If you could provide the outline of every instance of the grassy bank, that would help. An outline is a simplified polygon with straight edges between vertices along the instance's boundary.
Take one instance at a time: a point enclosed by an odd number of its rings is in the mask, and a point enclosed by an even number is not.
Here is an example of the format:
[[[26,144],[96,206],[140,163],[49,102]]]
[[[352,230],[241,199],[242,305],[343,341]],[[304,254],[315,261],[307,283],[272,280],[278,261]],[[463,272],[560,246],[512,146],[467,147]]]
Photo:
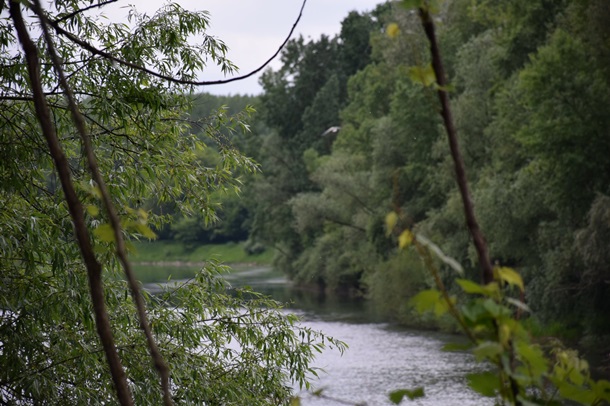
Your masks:
[[[219,245],[202,245],[190,249],[182,244],[171,241],[153,241],[151,242],[134,242],[134,250],[130,255],[137,278],[143,283],[149,283],[166,281],[170,277],[174,280],[191,278],[202,266],[205,261],[215,260],[239,269],[243,269],[245,265],[249,266],[256,265],[270,265],[273,257],[273,252],[269,249],[258,255],[249,255],[244,249],[243,243],[231,243]]]

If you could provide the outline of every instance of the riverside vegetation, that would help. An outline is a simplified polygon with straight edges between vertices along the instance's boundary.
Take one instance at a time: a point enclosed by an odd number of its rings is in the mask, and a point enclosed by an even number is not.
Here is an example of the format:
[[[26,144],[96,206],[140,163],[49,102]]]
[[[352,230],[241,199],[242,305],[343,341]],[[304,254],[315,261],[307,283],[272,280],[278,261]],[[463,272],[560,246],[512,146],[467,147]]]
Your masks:
[[[54,167],[67,169],[44,145],[51,135],[38,130],[55,127],[68,158],[68,168],[86,227],[93,233],[97,260],[104,268],[105,298],[118,344],[113,346],[130,373],[128,391],[138,402],[207,401],[229,404],[286,403],[292,398],[283,382],[288,376],[305,385],[308,362],[327,340],[311,330],[294,331],[295,318],[283,316],[273,302],[247,303],[223,295],[215,264],[198,274],[196,283],[160,300],[144,295],[153,331],[171,371],[175,394],[158,385],[154,365],[147,363],[147,338],[138,332],[143,317],[134,315],[139,293],[128,296],[113,254],[122,237],[89,157],[83,158],[81,147],[90,137],[127,235],[177,240],[189,245],[247,239],[247,248],[257,253],[264,245],[276,251],[275,265],[298,283],[315,284],[326,290],[363,295],[385,308],[389,318],[429,326],[435,321],[416,310],[450,313],[473,339],[475,355],[499,367],[494,374],[471,376],[471,388],[508,404],[553,404],[558,396],[585,404],[601,404],[608,396],[608,382],[591,380],[586,362],[554,343],[551,359],[542,344],[532,340],[524,325],[539,326],[546,335],[559,333],[594,352],[601,361],[610,353],[608,262],[610,171],[609,102],[610,70],[610,7],[606,1],[448,0],[444,2],[408,1],[381,4],[369,13],[349,13],[338,37],[290,41],[282,53],[282,68],[264,73],[262,96],[235,98],[237,104],[252,102],[259,114],[246,120],[251,107],[234,116],[225,108],[204,107],[206,117],[184,116],[191,108],[195,72],[205,66],[204,54],[231,71],[223,43],[207,36],[202,48],[190,46],[182,34],[204,34],[208,16],[168,5],[152,17],[130,12],[136,28],[97,22],[81,13],[78,2],[53,4],[57,13],[45,14],[37,4],[1,3],[15,25],[2,24],[2,46],[7,50],[18,41],[28,44],[20,22],[20,7],[28,7],[51,32],[40,49],[26,47],[12,59],[4,54],[2,79],[5,84],[2,139],[2,286],[0,399],[4,401],[47,402],[111,401],[122,374],[107,371],[104,360],[111,352],[99,345],[92,310],[98,302],[87,297],[87,284],[101,280],[98,272],[80,262],[68,215]],[[489,241],[491,261],[499,264],[491,278],[475,284],[481,259],[470,244],[435,95],[449,90],[478,218]],[[438,26],[438,37],[450,84],[438,83],[419,16],[433,10]],[[75,131],[70,118],[75,109],[57,94],[59,87],[76,89],[87,132]],[[36,70],[42,66],[68,69],[69,86],[58,85],[52,69]],[[395,391],[391,400],[422,396],[422,389]],[[231,334],[247,349],[239,354],[225,347]],[[180,319],[165,311],[167,303],[185,305]],[[85,42],[92,35],[104,39],[104,52]],[[515,320],[515,308],[534,311],[526,320]],[[456,281],[450,269],[463,263],[463,276]],[[264,171],[235,150],[234,145],[256,159]],[[55,120],[45,121],[43,97]],[[55,41],[64,65],[52,59]],[[139,67],[149,65],[163,74],[157,77]],[[79,60],[73,43],[90,53]],[[203,341],[211,352],[192,354]],[[168,77],[180,65],[181,78]],[[396,222],[387,220],[390,210],[398,214]],[[199,95],[211,105],[216,98]],[[241,188],[241,199],[229,191]],[[35,87],[38,74],[45,86]],[[235,313],[245,305],[248,314]]]

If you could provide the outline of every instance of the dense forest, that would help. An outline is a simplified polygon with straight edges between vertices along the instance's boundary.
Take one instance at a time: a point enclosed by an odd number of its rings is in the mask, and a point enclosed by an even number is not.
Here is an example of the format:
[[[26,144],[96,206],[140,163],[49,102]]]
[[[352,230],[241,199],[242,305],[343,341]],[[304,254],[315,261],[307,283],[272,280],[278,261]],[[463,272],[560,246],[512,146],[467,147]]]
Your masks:
[[[437,243],[446,254],[462,263],[470,277],[477,279],[477,261],[465,225],[434,91],[411,80],[413,66],[429,63],[427,44],[416,15],[400,7],[382,3],[369,13],[350,12],[336,38],[293,39],[282,53],[282,68],[262,75],[263,94],[250,100],[256,110],[252,132],[235,139],[235,144],[260,163],[262,173],[247,180],[239,211],[230,200],[231,213],[242,213],[239,221],[250,240],[276,249],[276,265],[297,282],[332,291],[361,295],[377,303],[391,317],[406,323],[423,323],[408,306],[406,299],[432,283],[416,254],[397,250],[395,238],[386,236],[384,218],[395,208],[406,214],[404,224]],[[610,4],[601,0],[581,1],[515,0],[504,2],[457,0],[445,3],[439,17],[439,37],[449,76],[454,113],[478,216],[489,244],[493,263],[517,268],[526,280],[526,299],[546,331],[573,338],[607,356],[610,331],[610,283],[608,247],[610,240],[610,71]],[[384,28],[395,21],[401,32],[395,39],[386,35]]]
[[[413,325],[455,328],[455,324],[416,312],[424,293],[438,314],[452,312],[471,342],[475,359],[491,361],[496,370],[466,375],[469,386],[484,396],[503,398],[509,404],[554,404],[556,396],[588,405],[610,400],[610,381],[590,381],[588,364],[553,339],[547,348],[532,340],[531,332],[571,339],[607,369],[610,362],[610,77],[610,6],[606,0],[406,0],[382,3],[369,12],[347,14],[338,36],[290,40],[281,52],[281,68],[263,73],[261,95],[218,97],[196,92],[208,83],[197,78],[208,64],[217,64],[225,74],[235,72],[222,41],[207,34],[209,15],[170,2],[151,15],[129,8],[130,25],[99,18],[107,2],[56,1],[47,3],[0,0],[0,229],[0,404],[211,404],[234,405],[299,404],[290,384],[309,389],[314,354],[329,346],[343,351],[345,344],[298,324],[298,317],[284,311],[281,304],[247,289],[229,289],[222,266],[210,260],[190,282],[154,295],[142,290],[128,259],[134,240],[158,237],[180,241],[186,246],[244,240],[248,251],[275,250],[274,265],[297,284],[370,300],[390,319]],[[469,236],[436,95],[449,93],[476,211],[497,271],[492,282],[479,285],[478,257]],[[429,53],[433,42],[421,26],[436,27],[450,85],[444,86]],[[422,387],[397,393],[396,398],[424,396]],[[465,274],[456,281],[453,268],[461,263]],[[437,254],[415,249],[424,240]],[[521,319],[521,309],[535,316]]]

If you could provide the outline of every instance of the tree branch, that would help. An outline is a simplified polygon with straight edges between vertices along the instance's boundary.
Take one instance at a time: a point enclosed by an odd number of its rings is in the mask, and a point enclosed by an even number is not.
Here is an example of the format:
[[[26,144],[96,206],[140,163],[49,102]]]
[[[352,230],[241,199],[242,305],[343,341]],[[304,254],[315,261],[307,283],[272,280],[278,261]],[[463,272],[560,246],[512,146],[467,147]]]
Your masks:
[[[303,0],[298,17],[293,24],[286,38],[270,58],[257,68],[246,74],[228,79],[209,81],[192,81],[174,78],[173,76],[164,75],[134,63],[129,62],[116,57],[110,53],[100,50],[89,43],[79,38],[75,35],[65,30],[59,26],[58,21],[49,21],[49,24],[55,29],[57,33],[66,37],[71,41],[95,55],[108,59],[118,64],[138,70],[167,81],[174,83],[197,86],[216,85],[224,84],[249,78],[259,72],[267,66],[272,60],[276,58],[287,43],[291,37],[302,16],[307,0]]]
[[[83,208],[74,188],[67,159],[59,142],[50,114],[50,110],[45,98],[40,77],[40,67],[37,48],[30,38],[20,8],[20,3],[13,1],[9,1],[9,12],[25,54],[30,82],[33,93],[36,114],[56,167],[75,230],[76,238],[87,270],[93,307],[95,315],[97,330],[106,356],[117,395],[121,404],[127,406],[134,405],[123,368],[115,346],[109,319],[104,300],[104,293],[101,275],[102,269],[95,256],[85,221]]]
[[[63,89],[71,111],[73,120],[82,139],[83,145],[91,173],[100,190],[109,220],[114,232],[117,256],[123,267],[137,310],[140,327],[144,332],[152,359],[161,379],[164,402],[167,406],[173,405],[169,380],[169,368],[162,356],[153,337],[146,313],[145,304],[139,286],[129,262],[124,240],[119,216],[98,166],[92,143],[86,128],[85,120],[80,113],[73,94],[64,74],[60,60],[55,50],[51,36],[48,29],[48,21],[40,5],[40,0],[34,0],[34,11],[40,19],[41,25],[47,45],[48,51],[56,71],[60,84]]]
[[[461,154],[457,137],[457,132],[453,121],[448,92],[446,91],[447,82],[435,32],[435,28],[432,18],[427,9],[419,8],[419,15],[425,32],[430,44],[430,50],[432,58],[432,66],[434,70],[438,87],[438,96],[442,107],[441,114],[447,134],[457,182],[463,204],[467,226],[473,240],[482,272],[482,280],[484,284],[490,283],[494,280],[493,275],[493,269],[489,257],[488,249],[485,239],[476,219],[473,205],[467,181],[464,162]]]

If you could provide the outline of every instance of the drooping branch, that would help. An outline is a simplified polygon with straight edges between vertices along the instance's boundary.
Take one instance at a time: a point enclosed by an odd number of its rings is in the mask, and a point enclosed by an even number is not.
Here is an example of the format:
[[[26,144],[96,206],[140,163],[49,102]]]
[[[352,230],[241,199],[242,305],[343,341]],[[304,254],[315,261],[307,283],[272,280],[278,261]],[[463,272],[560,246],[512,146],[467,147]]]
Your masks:
[[[285,39],[273,55],[257,68],[246,74],[232,78],[212,81],[193,81],[180,79],[154,71],[143,66],[121,59],[108,52],[101,50],[89,43],[81,39],[72,33],[61,28],[57,21],[49,21],[49,25],[53,27],[57,33],[64,36],[79,46],[95,55],[97,55],[121,65],[129,67],[146,73],[158,78],[174,83],[188,85],[201,86],[227,84],[233,82],[246,79],[256,74],[266,67],[272,60],[276,58],[290,39],[296,28],[302,16],[307,0],[303,0],[298,16]]]
[[[40,76],[40,66],[37,48],[29,36],[21,11],[19,2],[9,1],[9,8],[10,15],[26,57],[29,79],[33,94],[36,115],[54,161],[73,223],[76,237],[87,271],[96,323],[97,331],[105,353],[118,399],[121,405],[128,406],[134,405],[121,362],[117,352],[104,299],[104,293],[102,279],[102,267],[96,258],[85,221],[84,210],[73,185],[67,159],[61,146],[51,118],[50,109],[45,99]]]
[[[109,220],[114,232],[117,256],[123,267],[137,310],[140,326],[146,337],[148,347],[155,367],[160,375],[165,406],[173,405],[169,380],[169,368],[162,356],[154,339],[148,320],[144,301],[128,257],[119,216],[98,165],[97,160],[90,137],[87,130],[85,121],[79,110],[74,96],[64,74],[61,62],[54,46],[53,40],[48,29],[48,21],[40,5],[40,0],[34,0],[34,11],[39,18],[47,46],[48,52],[53,64],[61,86],[65,94],[72,117],[82,141],[90,171],[101,192],[102,198]]]
[[[485,285],[493,281],[493,269],[489,257],[486,241],[476,219],[472,200],[468,185],[463,158],[460,151],[456,128],[454,124],[447,87],[447,81],[437,40],[433,20],[428,10],[424,8],[419,8],[419,14],[423,28],[429,41],[433,67],[438,85],[438,95],[441,105],[441,114],[447,134],[457,182],[462,200],[467,226],[473,240],[482,272],[482,280]]]

